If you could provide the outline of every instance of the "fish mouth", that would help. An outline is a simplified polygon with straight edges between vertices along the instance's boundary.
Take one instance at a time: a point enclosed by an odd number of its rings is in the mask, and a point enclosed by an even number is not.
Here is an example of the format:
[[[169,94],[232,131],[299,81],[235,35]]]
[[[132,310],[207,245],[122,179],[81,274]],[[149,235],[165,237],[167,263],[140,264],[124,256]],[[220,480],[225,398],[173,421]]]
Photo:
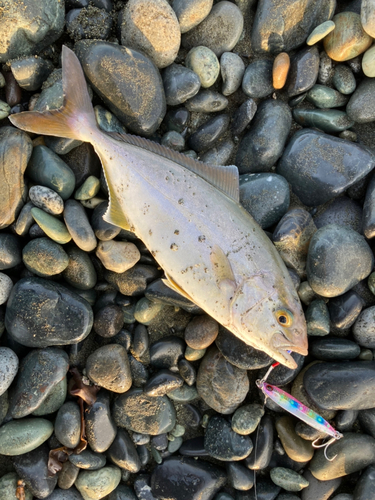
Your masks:
[[[272,339],[272,346],[275,350],[275,354],[273,354],[274,359],[275,359],[288,367],[293,369],[297,368],[297,364],[291,355],[288,351],[296,352],[304,356],[308,354],[307,345],[298,345],[291,343],[289,339],[285,336],[283,332],[279,331],[280,332],[275,333]]]

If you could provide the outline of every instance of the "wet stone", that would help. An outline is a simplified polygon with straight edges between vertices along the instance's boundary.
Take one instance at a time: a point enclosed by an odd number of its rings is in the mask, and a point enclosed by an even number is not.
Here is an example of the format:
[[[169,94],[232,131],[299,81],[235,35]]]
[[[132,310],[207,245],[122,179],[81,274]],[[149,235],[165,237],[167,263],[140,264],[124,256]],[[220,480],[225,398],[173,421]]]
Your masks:
[[[375,89],[375,80],[372,78],[364,78],[360,83],[355,91],[352,95],[347,106],[346,111],[350,119],[351,119],[357,123],[367,123],[375,120],[375,101],[374,97]]]
[[[204,20],[210,12],[213,2],[212,0],[173,0],[172,7],[175,12],[179,22],[181,34],[189,31]]]
[[[375,363],[371,361],[348,361],[344,363],[336,362],[329,362],[317,364],[310,367],[306,372],[303,381],[304,386],[310,398],[322,409],[344,410],[348,409],[353,410],[358,410],[370,408],[375,406],[374,400],[371,389],[373,382]],[[321,382],[324,381],[324,389]]]
[[[257,105],[254,100],[250,98],[243,103],[236,111],[233,116],[233,120],[231,125],[231,129],[234,136],[241,134],[249,124],[253,118],[257,110]]]
[[[7,390],[13,381],[18,371],[19,363],[18,357],[13,350],[7,347],[0,347],[0,396],[4,394]]]
[[[214,52],[205,46],[196,46],[190,50],[185,59],[185,66],[193,71],[198,75],[202,87],[207,88],[212,86],[218,78],[220,71],[220,64]]]
[[[353,73],[349,67],[343,64],[337,64],[335,68],[332,82],[338,91],[345,95],[351,94],[355,91],[356,87],[356,81]]]
[[[356,358],[360,352],[360,347],[354,342],[348,339],[334,338],[326,338],[322,339],[315,339],[311,342],[309,342],[309,346],[310,352],[316,359],[324,361],[339,360],[348,360]]]
[[[236,165],[238,166],[240,174],[265,172],[270,171],[282,154],[291,127],[292,119],[289,107],[284,103],[279,100],[268,99],[260,104],[254,119],[251,124],[251,128],[241,141],[236,157]],[[271,144],[267,139],[270,134],[272,130],[273,140]]]
[[[86,252],[92,251],[96,246],[97,242],[92,228],[91,227],[85,210],[80,203],[75,200],[67,200],[65,204],[64,215],[64,220],[70,234],[75,244],[82,250]]]
[[[39,418],[27,418],[29,419],[14,420],[4,424],[0,430],[0,451],[2,455],[19,456],[34,450],[48,439],[53,433],[53,424],[47,420]]]
[[[337,430],[341,431],[339,432],[344,432],[351,431],[353,427],[354,422],[358,419],[357,418],[359,412],[356,410],[344,410],[346,411],[339,412],[337,416],[335,421]]]
[[[302,500],[314,500],[320,498],[323,500],[328,500],[335,491],[339,488],[342,481],[341,477],[325,481],[317,480],[311,473],[308,469],[304,471],[303,477],[309,482],[309,486],[302,490],[301,497]],[[344,498],[337,498],[335,495],[334,500],[353,500],[351,497],[350,499]]]
[[[354,125],[354,122],[349,118],[345,112],[333,109],[293,109],[293,117],[296,122],[305,127],[313,127],[328,133],[335,133],[345,131]]]
[[[62,244],[68,243],[72,239],[64,223],[63,224],[60,220],[38,208],[31,208],[31,214],[35,221],[38,225],[44,232],[47,236],[57,243]]]
[[[191,98],[197,94],[201,85],[199,77],[194,71],[179,64],[175,64],[173,63],[165,69],[162,75],[167,104],[170,105],[175,106],[180,104]]]
[[[67,402],[61,406],[57,414],[55,424],[55,435],[62,445],[71,448],[75,448],[80,443],[81,435],[81,418],[80,409],[77,403],[73,402]]]
[[[363,237],[356,232],[346,227],[342,227],[335,224],[330,224],[318,230],[313,237],[310,244],[306,270],[309,283],[315,292],[325,297],[334,297],[343,294],[369,275],[373,266],[373,257],[370,248]]]
[[[152,134],[159,126],[165,114],[165,97],[161,77],[158,70],[148,57],[138,51],[107,42],[95,41],[81,41],[76,43],[77,53],[84,68],[85,74],[96,93],[103,99],[106,105],[120,120],[123,124],[136,134]],[[112,69],[108,72],[108,64]]]
[[[186,128],[189,121],[190,115],[189,111],[186,108],[182,107],[176,109],[172,108],[168,111],[164,119],[164,123],[169,131],[175,131],[179,133],[183,133]]]
[[[26,244],[22,252],[22,258],[25,265],[29,270],[38,276],[44,277],[56,275],[64,271],[69,263],[69,257],[61,245],[58,244],[48,238],[38,238]]]
[[[210,463],[187,457],[181,457],[177,456],[168,458],[160,465],[155,468],[151,477],[151,491],[158,499],[165,500],[175,498],[182,500],[209,500],[224,484],[226,479],[226,475],[224,470]],[[175,481],[176,474],[180,477],[184,477],[184,481]]]
[[[150,363],[157,368],[165,369],[169,369],[177,367],[178,361],[184,356],[185,342],[181,338],[174,336],[167,336],[152,344],[150,348]]]
[[[362,311],[355,323],[352,330],[353,334],[355,340],[360,346],[373,349],[375,348],[375,305]]]
[[[361,3],[361,9],[360,13],[361,17],[361,23],[365,32],[372,37],[375,38],[375,22],[373,14],[374,4],[373,0],[363,0]],[[354,500],[359,500],[358,498]]]
[[[222,94],[226,96],[233,94],[241,85],[242,80],[245,70],[245,65],[240,56],[234,53],[230,52],[224,52],[221,56],[220,60],[221,74],[223,81]]]
[[[246,458],[245,463],[250,470],[261,470],[267,468],[270,462],[273,449],[272,445],[274,437],[274,426],[272,420],[269,415],[265,415],[260,421],[257,433],[256,446],[249,456]]]
[[[49,447],[46,443],[33,450],[27,453],[13,457],[13,464],[16,471],[20,478],[22,478],[33,495],[37,498],[46,498],[52,493],[57,483],[57,475],[50,477],[48,475],[48,467]]]
[[[286,84],[286,89],[289,97],[292,97],[304,93],[313,87],[317,81],[319,68],[319,53],[317,48],[314,45],[313,47],[299,51],[291,60],[291,64]]]
[[[358,471],[373,463],[375,456],[375,440],[367,435],[362,434],[346,433],[343,438],[333,443],[330,447],[327,453],[329,457],[337,454],[336,459],[330,462],[324,456],[324,451],[321,449],[316,452],[311,462],[309,467],[314,477],[320,480],[325,481],[347,475]]]
[[[194,385],[191,387],[185,384],[182,385],[182,386],[169,392],[168,393],[168,397],[172,400],[178,403],[182,403],[185,404],[190,402],[193,401],[199,397],[197,390]]]
[[[123,325],[123,313],[121,307],[111,304],[100,309],[95,315],[94,323],[93,328],[96,333],[102,337],[106,338],[110,338],[114,336],[119,333]]]
[[[273,482],[277,485],[288,491],[300,491],[305,488],[309,485],[308,481],[295,471],[281,467],[277,467],[270,470],[270,476]]]
[[[17,214],[26,200],[26,196],[24,178],[24,174],[29,160],[32,153],[32,143],[30,138],[25,132],[9,127],[2,127],[0,134],[0,152],[1,156],[0,169],[0,228],[2,229],[10,225],[15,219]],[[10,178],[12,182],[9,182]]]
[[[342,107],[346,105],[348,98],[331,88],[320,84],[316,84],[307,92],[306,99],[317,107],[322,109],[329,108]]]
[[[246,371],[232,365],[227,361],[216,347],[212,346],[208,351],[202,361],[199,368],[197,378],[197,389],[198,393],[209,406],[219,412],[225,414],[231,414],[244,400],[249,388],[249,382]]]
[[[276,422],[276,429],[284,449],[289,457],[296,462],[303,462],[311,460],[314,454],[314,450],[312,447],[310,442],[304,440],[297,435],[294,430],[295,422],[290,416],[280,417]]]
[[[255,403],[251,403],[253,404],[245,405],[237,409],[233,415],[231,425],[233,430],[238,434],[242,435],[246,435],[250,434],[255,431],[261,419],[264,414],[264,410],[262,406]]]
[[[273,62],[269,60],[258,60],[248,65],[245,71],[242,82],[242,90],[248,97],[255,98],[262,98],[267,96],[273,92],[274,88],[272,84],[272,76]]]
[[[14,418],[21,418],[31,413],[40,406],[52,390],[66,375],[68,368],[68,356],[63,350],[54,347],[50,348],[33,350],[27,354],[20,364],[16,385],[10,401],[9,413]]]
[[[45,347],[55,345],[67,345],[79,342],[86,338],[91,329],[93,321],[93,314],[91,308],[87,302],[76,294],[71,292],[66,288],[56,283],[39,278],[26,278],[17,282],[13,289],[8,301],[5,321],[7,330],[11,337],[22,345],[30,347]]]
[[[149,396],[162,396],[182,386],[183,384],[183,379],[178,375],[173,373],[168,370],[160,370],[150,377],[144,387],[144,393]]]
[[[223,327],[220,327],[218,336],[216,339],[216,345],[224,357],[228,361],[233,365],[239,368],[250,370],[262,368],[268,366],[272,363],[272,359],[262,351],[256,349],[240,340],[228,330]]]
[[[307,328],[307,332],[309,336],[324,336],[330,334],[330,319],[328,310],[324,300],[320,299],[316,299],[309,304],[305,314],[306,318]]]
[[[253,445],[251,439],[245,436],[238,434],[232,430],[229,422],[223,418],[218,416],[214,416],[210,418],[205,434],[204,443],[204,447],[211,457],[224,461],[237,461],[242,460],[248,456],[253,449]]]
[[[26,173],[29,178],[36,183],[54,190],[58,193],[63,200],[67,200],[73,192],[75,187],[75,177],[73,172],[67,164],[56,154],[46,147],[41,145],[34,147],[30,160],[27,167]]]
[[[124,427],[134,432],[156,435],[169,432],[174,428],[176,421],[176,415],[173,405],[166,396],[156,397],[152,397],[144,395],[141,389],[134,389],[120,396],[115,402],[113,409],[113,416],[116,423],[119,427]]]
[[[0,272],[0,305],[6,303],[10,295],[11,291],[13,287],[13,283],[10,277],[5,274]]]
[[[186,109],[192,112],[201,112],[208,113],[220,111],[224,110],[228,105],[228,99],[221,94],[217,92],[210,90],[201,90],[197,95],[190,99],[185,103]]]
[[[362,230],[362,215],[363,213],[360,205],[355,201],[345,196],[342,196],[333,200],[326,205],[324,209],[319,211],[314,217],[315,224],[318,229],[329,224],[337,224],[341,226],[347,226],[361,234]]]
[[[328,304],[328,308],[331,322],[335,328],[343,329],[350,328],[354,324],[361,312],[363,306],[363,302],[359,295],[352,290],[350,290],[342,295],[331,299]],[[352,332],[355,334],[355,327]],[[366,329],[367,331],[367,324]]]
[[[192,29],[182,37],[182,43],[183,47],[190,49],[197,46],[204,46],[210,49],[219,57],[225,52],[230,52],[236,45],[242,33],[244,21],[243,16],[239,8],[231,2],[227,1],[221,1],[214,5],[209,14],[199,25]]]
[[[108,206],[108,202],[106,201],[96,206],[92,214],[91,221],[91,226],[94,231],[97,238],[102,241],[107,241],[111,240],[117,236],[120,232],[121,228],[114,225],[108,222],[103,219],[103,215],[107,212]]]
[[[76,191],[73,197],[77,200],[87,200],[92,198],[96,196],[100,189],[100,182],[97,177],[90,175],[84,182]]]
[[[229,125],[230,119],[228,115],[222,114],[223,115],[218,115],[211,119],[206,122],[202,125],[189,137],[188,142],[189,147],[195,151],[200,152],[204,151],[208,149],[214,145],[226,131]]]
[[[129,487],[122,484],[119,484],[119,485],[116,489],[111,492],[108,498],[108,500],[137,500],[137,498],[133,490]]]
[[[200,157],[200,161],[213,166],[219,166],[227,164],[227,163],[231,156],[233,152],[235,145],[231,139],[222,140],[219,144],[210,149]]]
[[[22,262],[21,251],[21,247],[19,239],[14,235],[2,232],[0,235],[0,270],[10,269],[16,266]]]
[[[81,471],[75,483],[75,485],[82,495],[85,500],[99,500],[113,491],[118,485],[121,479],[121,472],[118,467],[108,466],[95,471]]]
[[[305,270],[308,246],[312,236],[316,231],[316,227],[311,215],[305,210],[300,208],[296,208],[290,210],[282,217],[274,231],[272,236],[272,240],[284,262],[285,262],[289,269],[293,269],[297,272],[299,276],[303,276]]]
[[[285,177],[292,186],[293,191],[306,206],[314,206],[322,204],[338,196],[373,169],[374,163],[370,154],[365,148],[347,141],[311,130],[307,129],[295,133],[284,152],[278,165],[277,172]],[[315,159],[315,173],[312,179],[310,175],[311,166],[305,162],[305,158],[312,155]],[[331,179],[328,184],[327,178]]]
[[[361,476],[356,484],[355,490],[354,491],[354,495],[353,500],[362,500],[371,499],[371,496],[373,496],[374,489],[375,475],[375,469],[374,465],[371,465],[365,469]]]
[[[164,304],[157,302],[153,302],[144,297],[143,297],[136,304],[134,312],[134,316],[135,320],[144,325],[150,325],[164,308]]]
[[[242,491],[246,491],[252,488],[254,483],[254,474],[241,464],[235,463],[229,463],[226,465],[226,469],[228,476],[228,481],[229,485],[233,487],[234,489]]]
[[[332,20],[335,24],[335,28],[324,40],[324,48],[329,57],[335,61],[345,61],[353,58],[361,54],[372,45],[372,39],[363,29],[361,23],[361,19],[359,15],[353,12],[342,12],[335,15]]]
[[[27,236],[28,232],[34,221],[31,214],[31,209],[35,206],[31,202],[27,202],[22,208],[15,223],[14,229],[16,233],[20,236]]]
[[[96,384],[107,389],[117,393],[124,393],[131,387],[132,381],[131,373],[127,353],[124,347],[116,344],[109,344],[98,349],[87,358],[86,367],[88,377]]]
[[[289,186],[283,177],[272,173],[261,173],[257,174],[245,174],[240,176],[240,202],[245,209],[249,212],[260,226],[265,229],[277,223],[286,212],[289,207],[290,199],[289,190]]]

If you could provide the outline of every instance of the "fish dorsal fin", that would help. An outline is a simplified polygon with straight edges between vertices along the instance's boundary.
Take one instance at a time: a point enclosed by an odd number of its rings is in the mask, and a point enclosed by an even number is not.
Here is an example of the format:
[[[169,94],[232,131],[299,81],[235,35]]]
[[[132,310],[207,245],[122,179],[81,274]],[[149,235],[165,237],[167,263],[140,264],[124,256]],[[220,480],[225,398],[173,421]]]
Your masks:
[[[173,280],[173,278],[166,273],[165,274],[167,279],[162,279],[162,282],[171,289],[178,293],[190,301],[194,303],[193,299]]]
[[[112,184],[107,181],[106,174],[106,170],[107,169],[103,168],[104,175],[106,183],[108,188],[109,194],[109,201],[108,208],[103,217],[104,220],[109,223],[127,230],[131,231],[131,228],[127,218],[117,199],[117,197],[113,190]]]
[[[107,133],[112,137],[117,140],[125,142],[132,145],[146,150],[173,161],[195,173],[220,190],[239,204],[239,175],[237,167],[233,165],[227,166],[214,166],[195,160],[152,141],[135,135],[115,133]]]
[[[212,248],[210,255],[210,259],[213,267],[213,271],[217,284],[220,289],[230,289],[234,290],[236,287],[236,283],[234,274],[230,263],[227,257],[221,247],[216,244]]]

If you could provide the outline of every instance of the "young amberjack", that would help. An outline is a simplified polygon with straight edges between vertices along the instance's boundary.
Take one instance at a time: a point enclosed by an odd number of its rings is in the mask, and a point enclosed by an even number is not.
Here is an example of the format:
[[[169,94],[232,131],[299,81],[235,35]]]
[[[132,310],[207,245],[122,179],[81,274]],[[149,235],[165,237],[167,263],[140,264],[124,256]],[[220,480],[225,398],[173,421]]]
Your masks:
[[[266,353],[288,367],[295,368],[296,364],[288,350],[307,355],[307,333],[303,311],[287,269],[269,238],[239,202],[238,170],[235,166],[213,167],[192,159],[145,139],[130,135],[108,134],[99,129],[88,93],[83,71],[78,59],[70,49],[63,47],[63,72],[64,106],[58,110],[20,113],[9,117],[14,125],[29,132],[75,139],[90,142],[101,160],[110,196],[109,208],[103,219],[113,224],[132,231],[142,240],[165,272],[166,284],[195,303],[244,342]]]

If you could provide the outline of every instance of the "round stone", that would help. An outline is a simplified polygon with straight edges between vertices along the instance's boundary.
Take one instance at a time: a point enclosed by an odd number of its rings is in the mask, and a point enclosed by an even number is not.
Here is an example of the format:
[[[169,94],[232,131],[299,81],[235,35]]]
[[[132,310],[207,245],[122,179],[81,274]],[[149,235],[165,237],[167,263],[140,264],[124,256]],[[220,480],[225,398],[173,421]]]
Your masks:
[[[362,0],[360,12],[361,16],[361,21],[363,28],[367,34],[373,38],[375,38],[375,30],[374,7],[374,0]]]
[[[0,490],[2,494],[4,500],[16,500],[15,493],[17,489],[17,484],[19,480],[19,476],[14,472],[9,472],[1,477],[0,482]],[[24,500],[33,500],[33,495],[27,486],[24,490],[25,496]]]
[[[189,31],[203,21],[211,11],[213,0],[173,0],[172,7],[176,14],[177,18],[179,22],[181,34]]]
[[[331,88],[320,84],[316,84],[307,92],[306,99],[317,107],[322,109],[329,108],[341,107],[346,105],[348,98]]]
[[[213,51],[204,46],[196,46],[190,50],[185,59],[185,65],[196,73],[200,80],[202,88],[207,88],[213,85],[219,76],[220,70],[220,65],[218,59]]]
[[[242,91],[248,96],[252,98],[262,98],[267,96],[272,93],[274,89],[272,84],[273,76],[273,65],[272,61],[261,59],[248,65],[245,71],[242,83]]]
[[[375,78],[364,78],[360,83],[350,99],[346,108],[346,112],[350,118],[357,123],[367,123],[375,120],[375,101],[374,97],[375,93]]]
[[[353,332],[354,338],[359,345],[363,347],[374,349],[375,347],[375,305],[362,311],[355,323],[353,327]]]
[[[97,247],[96,252],[97,257],[99,258],[106,269],[119,273],[124,272],[131,268],[137,263],[141,256],[139,250],[133,243],[120,241],[111,240],[109,241],[100,241]]]
[[[67,393],[67,380],[66,375],[62,380],[55,385],[53,387],[46,397],[42,402],[32,413],[33,416],[40,416],[49,415],[59,410],[64,403],[66,399]]]
[[[25,419],[11,421],[3,425],[0,429],[0,454],[10,456],[22,455],[35,449],[47,440],[53,434],[53,425],[50,421],[40,418],[23,418]]]
[[[131,387],[132,381],[128,356],[125,348],[116,344],[109,344],[98,349],[87,358],[86,367],[87,375],[94,383],[111,391],[118,393],[124,393]]]
[[[110,400],[109,393],[101,389],[98,394],[96,400],[88,409],[85,413],[86,431],[87,439],[91,449],[96,452],[101,453],[107,450],[115,439],[117,428],[112,418],[110,408]]]
[[[346,11],[335,15],[332,20],[335,25],[335,29],[324,38],[324,48],[328,56],[335,61],[346,61],[359,55],[366,51],[371,45],[373,40],[362,28],[360,15],[354,12]]]
[[[21,247],[19,238],[15,235],[2,232],[0,235],[0,270],[4,270],[13,268],[22,262],[21,251]]]
[[[96,470],[100,469],[105,466],[106,462],[106,457],[104,454],[96,453],[92,451],[88,448],[87,448],[80,453],[74,453],[69,456],[69,460],[72,464],[81,469],[88,470]]]
[[[107,466],[95,471],[81,471],[75,482],[75,485],[85,500],[99,500],[110,494],[119,484],[121,480],[121,469],[114,466]]]
[[[11,279],[8,275],[5,274],[0,272],[0,305],[5,304],[7,301],[10,295],[11,291],[13,287],[13,283]]]
[[[312,238],[308,253],[306,271],[309,283],[313,290],[320,295],[324,297],[335,297],[344,293],[350,289],[370,274],[373,266],[373,256],[370,248],[364,238],[355,231],[345,226],[340,226],[333,223],[323,227],[316,232]]]
[[[191,98],[197,94],[201,85],[198,75],[190,69],[184,66],[177,64],[172,64],[164,70],[162,75],[167,104],[170,105],[175,106],[180,104]]]
[[[251,403],[253,404],[245,405],[237,409],[233,415],[231,424],[233,430],[238,434],[243,435],[247,435],[253,433],[256,429],[262,418],[264,414],[264,409],[261,405],[256,403]]]
[[[88,200],[96,196],[100,189],[100,181],[97,177],[90,175],[84,182],[76,191],[74,197],[77,200]]]
[[[62,274],[63,277],[67,283],[76,288],[82,290],[89,290],[95,287],[97,276],[93,263],[87,253],[80,249],[70,245],[66,247],[66,252],[68,256],[69,260],[68,266],[64,270]]]
[[[129,46],[144,53],[160,68],[166,67],[173,63],[177,55],[180,46],[181,38],[181,34],[178,20],[174,11],[166,0],[129,0],[121,13],[121,44],[125,46]]]
[[[51,240],[50,238],[42,237],[29,241],[23,249],[22,254],[23,261],[26,267],[32,272],[38,276],[45,277],[59,274],[65,270],[69,263],[69,257],[61,245]]]
[[[356,81],[353,73],[351,69],[347,66],[343,64],[337,64],[335,68],[332,81],[334,85],[338,91],[345,95],[353,93],[356,87]]]
[[[276,428],[279,438],[288,457],[297,462],[307,462],[313,457],[314,453],[311,443],[298,436],[295,431],[295,421],[289,416],[280,417],[276,422]]]
[[[204,316],[195,316],[190,322],[187,326],[184,334],[187,345],[194,349],[202,349],[206,348],[212,344],[215,340],[218,334],[219,330],[219,325],[215,320],[205,314]]]

